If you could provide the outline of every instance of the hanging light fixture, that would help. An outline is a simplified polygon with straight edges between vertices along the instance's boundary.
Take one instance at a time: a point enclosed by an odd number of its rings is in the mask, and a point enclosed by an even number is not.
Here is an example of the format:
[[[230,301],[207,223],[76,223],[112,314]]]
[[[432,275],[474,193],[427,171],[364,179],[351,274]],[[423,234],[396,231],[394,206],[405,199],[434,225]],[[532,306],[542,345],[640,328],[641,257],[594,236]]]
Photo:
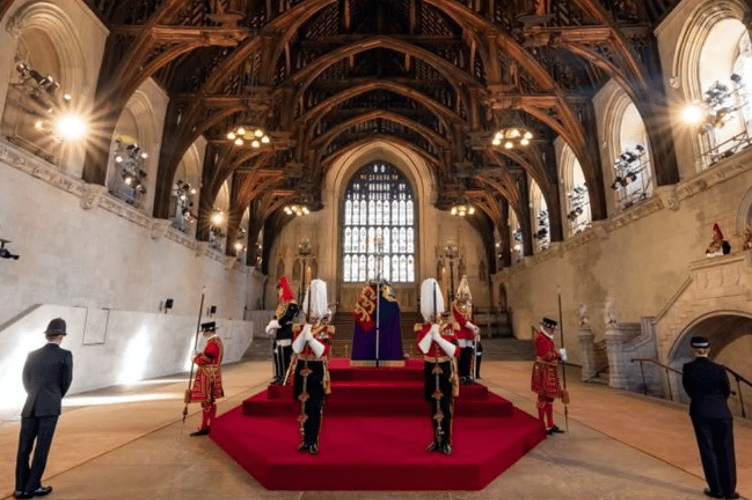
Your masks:
[[[249,145],[254,148],[258,148],[271,142],[271,139],[263,128],[244,125],[239,125],[226,134],[227,139],[233,142],[237,146]]]
[[[450,211],[451,215],[459,217],[463,217],[475,214],[475,208],[469,201],[466,197],[462,197],[452,206]]]
[[[513,149],[528,146],[533,138],[532,132],[524,127],[512,126],[508,127],[502,128],[496,132],[492,141],[492,145],[502,147],[506,149]]]
[[[284,207],[284,212],[288,215],[294,215],[298,217],[310,214],[309,208],[305,205],[301,204],[292,204]]]

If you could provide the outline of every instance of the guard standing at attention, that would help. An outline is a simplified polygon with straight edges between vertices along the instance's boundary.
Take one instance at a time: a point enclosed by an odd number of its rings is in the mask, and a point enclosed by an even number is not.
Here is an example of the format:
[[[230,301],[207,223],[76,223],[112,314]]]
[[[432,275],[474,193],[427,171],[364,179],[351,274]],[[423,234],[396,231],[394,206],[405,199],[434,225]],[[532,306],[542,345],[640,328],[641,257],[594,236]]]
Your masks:
[[[536,354],[536,360],[533,366],[531,380],[531,390],[538,394],[537,406],[539,419],[545,426],[548,435],[565,432],[553,423],[553,400],[562,395],[558,373],[558,364],[566,355],[564,348],[557,350],[553,339],[554,333],[558,325],[557,321],[547,318],[543,318],[539,329],[534,338],[534,343]]]
[[[217,327],[215,322],[201,323],[201,329],[206,342],[203,352],[197,354],[192,361],[198,366],[190,396],[190,402],[201,402],[202,412],[202,423],[200,428],[189,435],[193,437],[208,435],[210,431],[210,426],[216,414],[217,409],[216,400],[224,396],[222,384],[221,364],[223,355],[223,345],[221,340],[217,335]]]
[[[299,451],[307,451],[314,455],[319,453],[319,436],[322,423],[325,396],[331,392],[328,365],[328,356],[335,331],[335,327],[322,321],[328,314],[326,283],[319,279],[314,279],[309,286],[302,306],[307,318],[306,324],[296,324],[293,328],[294,339],[291,346],[297,357],[295,364],[293,398],[301,403],[301,413],[298,419],[302,441],[298,448]]]
[[[292,332],[293,320],[299,311],[298,303],[295,300],[294,294],[288,280],[287,276],[282,276],[279,281],[277,287],[278,298],[279,302],[275,310],[274,318],[270,321],[266,328],[266,334],[274,336],[273,359],[275,372],[274,383],[279,384],[283,383],[291,361],[292,351]]]
[[[444,311],[443,297],[435,279],[429,278],[424,281],[421,287],[421,312],[425,323],[415,325],[418,342],[418,348],[424,355],[424,399],[431,404],[433,440],[425,450],[430,451],[439,451],[448,455],[452,453],[452,421],[454,406],[454,398],[459,394],[459,381],[457,373],[456,361],[459,351],[456,338],[451,323],[442,321],[440,316]]]
[[[682,378],[683,386],[690,398],[689,414],[696,434],[703,469],[708,486],[704,491],[706,495],[715,498],[737,499],[739,495],[736,491],[736,470],[733,431],[733,418],[726,402],[730,394],[730,385],[725,368],[709,359],[710,345],[706,337],[696,336],[691,338],[691,345],[696,359],[684,365]]]
[[[454,328],[460,350],[458,366],[459,370],[459,379],[462,384],[469,384],[473,382],[474,378],[472,371],[473,359],[475,355],[476,344],[479,340],[480,329],[473,317],[472,295],[470,289],[467,276],[463,275],[457,290],[457,296],[452,305],[452,310],[454,322]]]

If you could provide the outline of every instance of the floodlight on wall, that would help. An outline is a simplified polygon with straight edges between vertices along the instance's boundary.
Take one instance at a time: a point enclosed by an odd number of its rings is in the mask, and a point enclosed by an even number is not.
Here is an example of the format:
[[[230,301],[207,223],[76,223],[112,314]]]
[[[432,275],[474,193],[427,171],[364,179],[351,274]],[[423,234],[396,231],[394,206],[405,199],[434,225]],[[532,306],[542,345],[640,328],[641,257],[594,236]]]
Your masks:
[[[4,246],[12,241],[0,238],[0,258],[7,259],[17,260],[21,257],[17,254],[14,254],[10,252],[11,251]]]
[[[172,309],[174,304],[174,300],[172,298],[168,298],[164,301],[162,309],[164,313],[166,313],[171,309]]]
[[[137,143],[133,142],[126,138],[122,137],[115,140],[115,145],[113,153],[113,161],[121,184],[112,186],[112,193],[129,203],[135,205],[139,205],[141,196],[146,193],[145,179],[147,176],[145,169],[145,161],[149,156]]]

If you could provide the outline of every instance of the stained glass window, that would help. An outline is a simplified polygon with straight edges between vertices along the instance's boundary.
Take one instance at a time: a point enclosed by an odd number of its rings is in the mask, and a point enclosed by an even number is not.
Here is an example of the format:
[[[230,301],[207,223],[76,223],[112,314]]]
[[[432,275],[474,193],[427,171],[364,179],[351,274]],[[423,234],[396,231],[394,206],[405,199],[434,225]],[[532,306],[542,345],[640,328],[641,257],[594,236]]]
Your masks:
[[[412,188],[402,173],[391,165],[381,162],[374,162],[363,167],[352,178],[345,192],[344,209],[344,226],[342,236],[343,260],[343,278],[345,282],[360,282],[381,277],[392,282],[415,282],[415,249],[417,245],[415,223],[415,206]],[[380,253],[383,257],[377,258]]]

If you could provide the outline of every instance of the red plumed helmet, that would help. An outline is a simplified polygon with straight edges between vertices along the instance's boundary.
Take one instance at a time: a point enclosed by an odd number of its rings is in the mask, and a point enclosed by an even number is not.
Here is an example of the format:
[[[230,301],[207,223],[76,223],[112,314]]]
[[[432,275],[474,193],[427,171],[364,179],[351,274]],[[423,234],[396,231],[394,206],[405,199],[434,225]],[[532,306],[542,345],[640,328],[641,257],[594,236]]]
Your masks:
[[[283,275],[280,279],[276,287],[283,290],[282,299],[284,301],[289,301],[294,300],[294,294],[291,288],[288,277]]]

